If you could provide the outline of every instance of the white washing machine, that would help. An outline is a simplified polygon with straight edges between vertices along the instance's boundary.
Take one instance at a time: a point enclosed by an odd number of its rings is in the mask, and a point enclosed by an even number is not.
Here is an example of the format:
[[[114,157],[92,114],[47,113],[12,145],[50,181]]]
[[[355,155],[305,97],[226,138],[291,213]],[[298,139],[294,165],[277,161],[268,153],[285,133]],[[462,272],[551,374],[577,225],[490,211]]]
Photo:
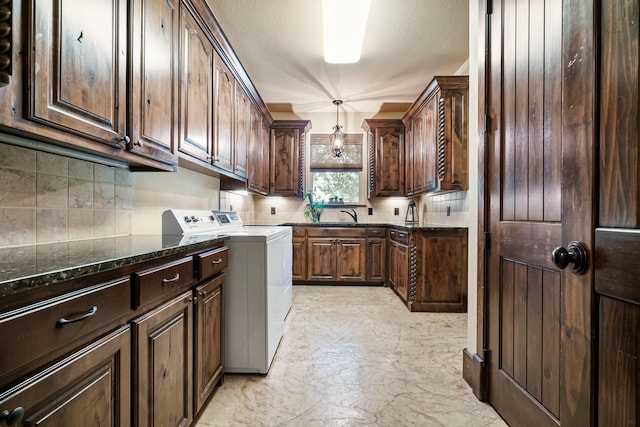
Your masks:
[[[174,234],[181,229],[193,233],[194,227],[193,220],[197,218],[196,223],[205,224],[202,228],[214,228],[218,233],[226,236],[225,243],[229,249],[229,259],[223,291],[224,301],[224,371],[231,373],[254,373],[267,374],[284,333],[285,320],[292,303],[292,228],[288,226],[262,226],[244,225],[236,212],[218,211],[196,211],[168,210],[163,215],[163,234]]]

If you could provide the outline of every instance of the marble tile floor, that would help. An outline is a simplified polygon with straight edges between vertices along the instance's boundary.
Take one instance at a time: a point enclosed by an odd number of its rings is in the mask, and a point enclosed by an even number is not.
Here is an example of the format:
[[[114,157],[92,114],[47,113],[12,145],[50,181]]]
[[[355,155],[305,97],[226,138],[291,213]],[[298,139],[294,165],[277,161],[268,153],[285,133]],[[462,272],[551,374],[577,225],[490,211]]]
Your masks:
[[[266,376],[227,374],[223,386],[217,390],[195,425],[199,427],[214,426],[501,426],[506,425],[492,407],[477,400],[462,377],[462,350],[466,344],[466,314],[438,313],[409,313],[388,287],[294,286],[293,306],[287,318],[285,334],[270,370]]]

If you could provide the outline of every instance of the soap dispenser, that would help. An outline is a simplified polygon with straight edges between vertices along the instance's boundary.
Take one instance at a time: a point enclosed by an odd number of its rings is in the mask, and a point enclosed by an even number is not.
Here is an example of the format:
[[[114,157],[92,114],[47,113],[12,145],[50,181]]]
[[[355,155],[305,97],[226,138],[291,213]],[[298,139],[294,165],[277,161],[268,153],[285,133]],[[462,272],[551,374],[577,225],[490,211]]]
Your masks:
[[[411,225],[413,226],[418,225],[418,219],[415,201],[410,199],[405,218],[405,225]]]

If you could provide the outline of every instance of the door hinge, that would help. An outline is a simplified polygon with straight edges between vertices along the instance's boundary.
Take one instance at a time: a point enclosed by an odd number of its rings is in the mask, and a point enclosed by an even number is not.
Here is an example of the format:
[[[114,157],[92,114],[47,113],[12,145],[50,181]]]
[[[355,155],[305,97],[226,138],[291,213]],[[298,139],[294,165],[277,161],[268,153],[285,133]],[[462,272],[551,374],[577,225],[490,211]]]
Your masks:
[[[484,246],[485,250],[490,248],[490,241],[491,243],[490,237],[490,233],[486,232],[484,232]]]
[[[485,129],[485,133],[489,133],[491,130],[491,119],[490,115],[486,114],[485,115],[484,122]]]

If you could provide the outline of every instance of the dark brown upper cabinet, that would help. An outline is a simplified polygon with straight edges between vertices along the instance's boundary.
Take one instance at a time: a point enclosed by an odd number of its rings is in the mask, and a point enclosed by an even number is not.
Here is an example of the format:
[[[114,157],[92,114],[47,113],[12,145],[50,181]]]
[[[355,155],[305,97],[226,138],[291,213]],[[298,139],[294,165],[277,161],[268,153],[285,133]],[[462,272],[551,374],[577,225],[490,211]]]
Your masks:
[[[306,133],[311,127],[311,122],[304,120],[276,120],[271,123],[270,158],[270,195],[276,195],[301,197],[305,190],[305,145]]]
[[[435,191],[442,192],[468,190],[468,76],[438,76],[429,84],[425,90],[409,109],[402,120],[408,132],[406,158],[407,186],[407,194],[411,195]]]
[[[130,92],[132,97],[129,106],[129,132],[130,143],[128,149],[137,154],[169,164],[177,164],[178,119],[178,87],[180,40],[179,34],[180,22],[180,13],[177,3],[164,0],[142,0],[132,2],[132,51],[130,56],[132,72]]]
[[[368,198],[380,196],[401,196],[405,194],[405,168],[404,164],[405,158],[405,146],[404,142],[405,128],[401,120],[393,119],[365,119],[361,127],[367,132],[368,152]]]
[[[181,50],[184,54],[181,61],[180,112],[180,130],[179,153],[208,164],[212,161],[213,122],[213,83],[214,51],[211,43],[191,12],[182,3],[181,8]]]
[[[233,147],[232,149],[234,126],[233,118],[234,108],[235,86],[235,78],[228,67],[216,52],[216,58],[214,70],[215,91],[214,108],[214,144],[213,165],[226,171],[233,172]]]
[[[12,78],[9,85],[1,90],[0,124],[5,132],[33,138],[48,143],[65,146],[124,161],[133,167],[176,170],[178,58],[179,49],[178,32],[179,19],[177,9],[166,1],[148,0],[132,3],[129,9],[125,0],[114,0],[103,2],[62,2],[58,8],[51,2],[12,2],[12,48],[17,54],[12,56]]]
[[[248,96],[244,90],[236,80],[235,91],[235,126],[233,150],[233,171],[236,176],[247,178],[247,153],[249,142],[251,135],[251,102]]]

